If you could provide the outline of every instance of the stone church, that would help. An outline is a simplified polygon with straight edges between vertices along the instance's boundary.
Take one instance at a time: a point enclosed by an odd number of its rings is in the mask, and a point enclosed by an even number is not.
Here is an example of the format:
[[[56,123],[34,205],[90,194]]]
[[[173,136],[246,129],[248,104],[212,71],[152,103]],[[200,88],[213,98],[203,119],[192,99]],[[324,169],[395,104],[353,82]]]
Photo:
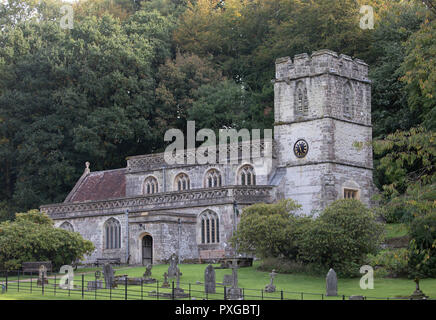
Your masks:
[[[86,257],[84,263],[93,263],[99,258],[119,258],[124,263],[136,264],[157,263],[167,261],[173,253],[179,254],[181,261],[197,261],[224,257],[233,251],[229,242],[239,218],[236,212],[251,204],[263,202],[267,203],[290,198],[302,205],[302,214],[316,213],[335,200],[345,198],[355,198],[370,206],[373,189],[373,171],[371,109],[371,82],[368,78],[368,66],[363,61],[327,50],[322,50],[313,53],[281,58],[276,61],[276,76],[273,82],[275,89],[275,114],[274,139],[271,148],[272,165],[266,170],[258,170],[252,157],[227,164],[185,165],[167,164],[163,154],[156,154],[128,157],[126,168],[91,173],[88,162],[83,174],[63,203],[42,206],[41,211],[47,213],[55,222],[55,226],[77,232],[94,243],[96,250]],[[267,153],[267,144],[262,141],[260,145],[261,155]],[[229,147],[240,148],[241,143]]]

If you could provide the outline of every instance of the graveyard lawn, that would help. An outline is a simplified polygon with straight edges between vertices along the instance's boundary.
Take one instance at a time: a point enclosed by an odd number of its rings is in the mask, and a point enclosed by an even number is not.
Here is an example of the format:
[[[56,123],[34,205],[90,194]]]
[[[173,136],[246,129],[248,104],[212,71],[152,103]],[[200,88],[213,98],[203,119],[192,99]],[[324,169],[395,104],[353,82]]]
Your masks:
[[[244,288],[245,300],[262,300],[262,293],[264,299],[280,299],[282,289],[284,299],[311,300],[317,300],[321,299],[330,300],[343,299],[343,295],[347,297],[354,295],[360,295],[372,299],[402,298],[410,296],[415,291],[415,283],[409,279],[402,279],[374,278],[374,290],[362,290],[359,283],[361,278],[349,279],[338,279],[338,297],[325,297],[326,284],[325,277],[318,277],[301,274],[276,274],[274,284],[277,288],[276,293],[266,293],[261,291],[270,283],[270,272],[256,271],[257,262],[253,267],[238,269],[238,283],[240,288]],[[157,296],[149,297],[149,292],[169,295],[172,289],[162,289],[163,274],[168,271],[168,265],[157,265],[152,268],[152,278],[158,279],[158,283],[141,286],[127,286],[127,291],[124,285],[120,285],[117,289],[110,290],[106,289],[96,291],[85,291],[83,299],[90,300],[124,300],[127,296],[127,300],[155,300]],[[32,293],[30,293],[30,281],[22,278],[20,285],[20,292],[18,292],[17,284],[11,278],[8,292],[0,295],[0,300],[21,300],[74,299],[78,300],[82,299],[81,290],[75,291],[61,290],[57,285],[56,292],[52,284],[54,279],[50,279],[50,285],[46,286],[42,295],[41,288],[36,286],[36,277],[32,285]],[[192,265],[180,264],[180,270],[183,274],[180,279],[180,287],[184,289],[186,293],[191,292],[191,297],[199,300],[207,298],[204,292],[204,272],[207,265]],[[216,269],[216,294],[208,294],[207,299],[223,299],[224,288],[220,285],[225,274],[232,274],[231,269]],[[115,276],[124,275],[131,277],[142,277],[146,268],[142,267],[115,268]],[[420,283],[421,290],[431,298],[436,299],[436,279],[423,279]],[[90,268],[84,272],[84,285],[86,289],[87,282],[95,280],[94,271],[102,268]],[[83,271],[79,269],[75,274],[75,285],[81,285]],[[168,281],[176,283],[176,279],[172,278]],[[57,277],[57,284],[61,276],[59,273]],[[5,280],[1,277],[0,284]]]

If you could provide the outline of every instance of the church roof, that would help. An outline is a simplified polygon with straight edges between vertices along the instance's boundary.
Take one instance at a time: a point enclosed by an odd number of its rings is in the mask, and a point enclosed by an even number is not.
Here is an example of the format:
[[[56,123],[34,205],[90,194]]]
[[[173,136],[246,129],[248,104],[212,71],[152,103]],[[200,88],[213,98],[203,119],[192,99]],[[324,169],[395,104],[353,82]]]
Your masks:
[[[125,177],[126,169],[116,169],[118,170],[113,170],[97,172],[85,172],[79,180],[74,188],[64,202],[81,202],[103,200],[119,198],[125,197],[126,193],[126,181]]]

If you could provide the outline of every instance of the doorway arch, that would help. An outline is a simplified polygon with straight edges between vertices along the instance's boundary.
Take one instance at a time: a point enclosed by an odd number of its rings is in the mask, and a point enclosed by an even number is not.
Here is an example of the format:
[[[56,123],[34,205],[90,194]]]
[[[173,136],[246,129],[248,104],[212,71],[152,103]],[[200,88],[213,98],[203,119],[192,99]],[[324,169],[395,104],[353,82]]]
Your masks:
[[[145,235],[142,239],[142,265],[153,264],[153,238],[149,235]]]

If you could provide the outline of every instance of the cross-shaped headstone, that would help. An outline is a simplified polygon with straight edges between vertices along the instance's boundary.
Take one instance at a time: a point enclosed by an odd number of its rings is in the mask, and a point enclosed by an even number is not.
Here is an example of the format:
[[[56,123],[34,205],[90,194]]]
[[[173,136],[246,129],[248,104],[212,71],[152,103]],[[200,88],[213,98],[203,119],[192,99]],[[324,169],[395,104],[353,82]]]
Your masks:
[[[232,271],[232,288],[238,288],[238,278],[237,271],[238,267],[237,260],[233,258],[231,267]]]
[[[271,287],[273,285],[273,281],[275,277],[277,274],[274,269],[273,271],[272,269],[272,272],[270,274],[270,283]]]

